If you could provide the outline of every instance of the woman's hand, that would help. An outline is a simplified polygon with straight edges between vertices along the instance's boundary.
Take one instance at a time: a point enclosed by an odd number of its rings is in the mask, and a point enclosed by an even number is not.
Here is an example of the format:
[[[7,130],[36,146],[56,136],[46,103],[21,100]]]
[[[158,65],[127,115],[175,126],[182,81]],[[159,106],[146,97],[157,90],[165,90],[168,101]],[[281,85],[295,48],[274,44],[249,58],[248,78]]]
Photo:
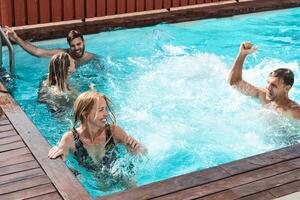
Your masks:
[[[131,136],[127,136],[126,141],[126,145],[127,149],[130,153],[137,154],[141,154],[143,155],[147,153],[147,149],[135,139]]]
[[[63,149],[57,146],[52,147],[49,151],[48,156],[50,159],[56,159],[58,157],[62,156],[62,159],[65,161],[66,156],[65,155]]]

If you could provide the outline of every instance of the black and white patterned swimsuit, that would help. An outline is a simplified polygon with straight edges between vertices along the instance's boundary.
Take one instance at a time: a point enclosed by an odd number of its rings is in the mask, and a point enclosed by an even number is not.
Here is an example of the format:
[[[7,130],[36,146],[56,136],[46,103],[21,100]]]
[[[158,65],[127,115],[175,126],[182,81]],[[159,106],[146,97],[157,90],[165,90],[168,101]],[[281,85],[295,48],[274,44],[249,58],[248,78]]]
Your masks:
[[[75,150],[74,155],[78,162],[83,166],[89,169],[93,169],[95,170],[99,168],[106,167],[111,167],[115,161],[117,157],[117,152],[116,145],[113,139],[110,126],[109,124],[106,124],[105,128],[106,140],[105,150],[106,150],[105,154],[102,159],[102,162],[99,164],[95,163],[92,159],[88,154],[87,150],[85,149],[81,140],[80,140],[78,131],[74,128],[72,130],[74,140],[75,144]]]

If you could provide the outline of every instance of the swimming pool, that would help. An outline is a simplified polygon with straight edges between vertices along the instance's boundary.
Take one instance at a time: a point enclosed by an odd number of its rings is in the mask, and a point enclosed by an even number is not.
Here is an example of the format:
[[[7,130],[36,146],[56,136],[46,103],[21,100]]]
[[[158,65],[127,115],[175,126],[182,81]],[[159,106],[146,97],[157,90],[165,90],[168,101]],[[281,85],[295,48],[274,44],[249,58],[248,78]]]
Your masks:
[[[112,31],[86,36],[86,49],[99,55],[103,67],[88,65],[82,66],[72,77],[71,82],[81,91],[87,90],[91,82],[100,91],[108,95],[116,103],[117,118],[119,125],[146,145],[150,155],[142,159],[124,156],[117,165],[126,170],[127,159],[135,163],[134,174],[137,184],[141,185],[197,170],[206,168],[296,143],[300,138],[299,123],[277,115],[271,111],[263,109],[256,100],[241,95],[227,84],[227,75],[235,58],[240,42],[247,40],[259,45],[259,51],[248,58],[246,63],[245,78],[254,84],[264,87],[268,72],[277,67],[290,67],[295,73],[295,85],[291,92],[291,97],[300,103],[300,84],[297,78],[299,74],[299,44],[300,27],[296,20],[299,16],[299,8],[248,15],[175,24],[165,24],[144,28]],[[16,81],[13,96],[52,145],[59,141],[60,137],[71,125],[70,111],[65,114],[52,114],[44,104],[37,104],[37,93],[38,87],[47,71],[48,59],[34,58],[16,46],[16,72],[19,77]],[[92,196],[100,196],[122,189],[117,187],[105,192],[98,190],[97,179],[93,178],[91,173],[87,172],[70,159],[69,164],[73,168],[80,169],[81,175],[77,176]],[[43,47],[65,47],[67,42],[63,39],[36,43]]]

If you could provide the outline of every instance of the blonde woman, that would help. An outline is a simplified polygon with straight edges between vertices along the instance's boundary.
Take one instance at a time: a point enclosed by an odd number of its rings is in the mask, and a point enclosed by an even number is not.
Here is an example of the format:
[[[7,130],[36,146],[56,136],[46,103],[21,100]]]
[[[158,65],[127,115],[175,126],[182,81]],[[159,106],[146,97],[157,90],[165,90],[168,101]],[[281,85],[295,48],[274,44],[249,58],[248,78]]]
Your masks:
[[[65,106],[72,105],[78,95],[77,91],[69,87],[69,73],[75,70],[75,65],[74,61],[69,54],[63,52],[60,53],[55,55],[51,59],[49,65],[49,72],[46,80],[42,82],[41,86],[39,90],[39,102],[49,104],[52,110],[57,111],[60,107]]]
[[[81,164],[90,168],[96,168],[100,165],[110,166],[116,158],[115,146],[119,143],[125,145],[128,152],[135,154],[145,154],[147,150],[144,146],[131,136],[130,136],[121,128],[115,124],[115,117],[111,109],[111,101],[104,95],[100,93],[92,91],[88,91],[79,95],[74,104],[74,126],[72,130],[65,133],[58,145],[49,150],[48,158],[54,159],[60,156],[65,160],[69,152],[72,152]],[[80,124],[78,128],[75,126],[79,123]]]

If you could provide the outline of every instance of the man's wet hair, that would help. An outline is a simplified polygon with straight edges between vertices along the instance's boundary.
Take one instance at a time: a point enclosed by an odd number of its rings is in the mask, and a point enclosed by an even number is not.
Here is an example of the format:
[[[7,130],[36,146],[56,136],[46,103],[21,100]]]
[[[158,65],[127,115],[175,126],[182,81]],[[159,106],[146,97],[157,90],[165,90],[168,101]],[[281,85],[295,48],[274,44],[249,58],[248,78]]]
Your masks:
[[[285,85],[290,85],[292,87],[294,83],[294,74],[290,69],[284,68],[279,68],[273,71],[268,75],[271,77],[276,77],[280,78],[284,81]]]
[[[67,40],[69,44],[70,44],[73,39],[77,38],[81,38],[82,42],[83,40],[84,42],[83,35],[81,34],[82,33],[76,30],[72,30],[68,33]]]

